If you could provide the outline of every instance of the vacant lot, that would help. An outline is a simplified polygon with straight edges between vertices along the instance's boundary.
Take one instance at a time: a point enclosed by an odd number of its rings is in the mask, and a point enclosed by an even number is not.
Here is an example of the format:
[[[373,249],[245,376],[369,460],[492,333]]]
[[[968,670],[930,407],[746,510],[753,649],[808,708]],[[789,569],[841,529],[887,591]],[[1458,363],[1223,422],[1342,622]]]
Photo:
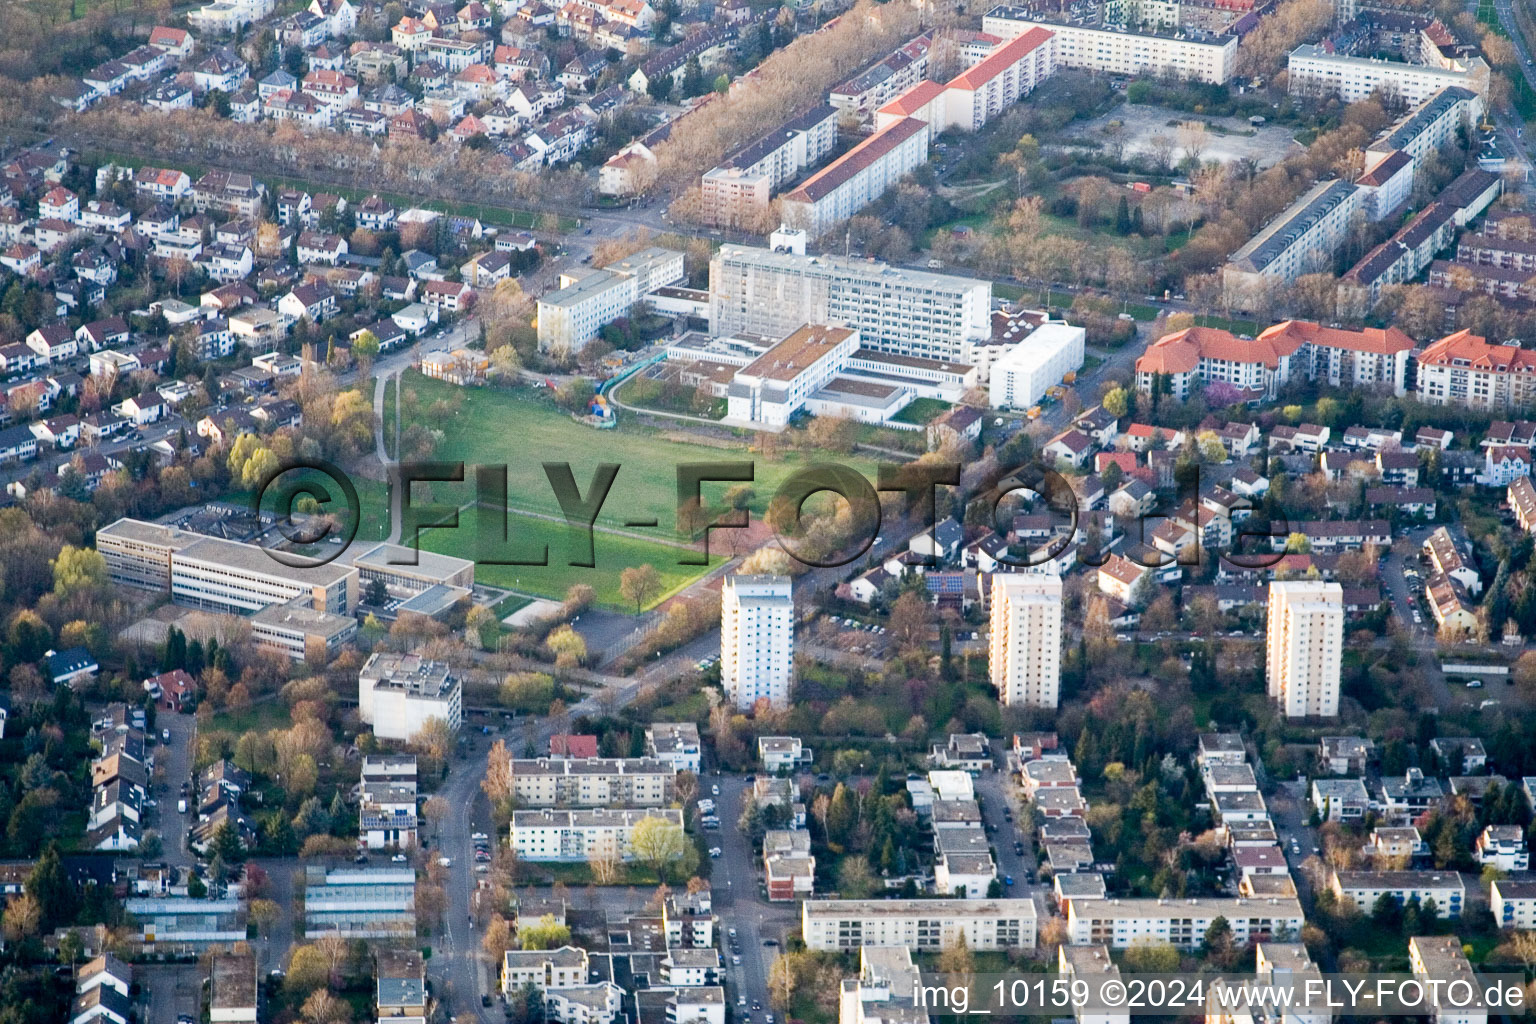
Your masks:
[[[445,434],[435,456],[440,460],[466,462],[466,479],[460,501],[470,500],[475,465],[507,465],[509,508],[559,515],[561,511],[541,463],[568,462],[579,491],[586,496],[597,465],[617,462],[621,467],[599,514],[598,523],[615,526],[654,520],[660,537],[672,535],[677,503],[677,466],[685,463],[754,461],[754,511],[759,517],[776,489],[792,472],[812,462],[838,462],[875,481],[875,462],[867,458],[794,452],[772,462],[763,461],[743,443],[739,450],[665,440],[655,432],[623,421],[616,430],[602,431],[580,424],[554,405],[545,392],[460,388],[410,372],[403,379],[403,388],[418,395],[417,409],[427,409],[440,399],[462,402],[458,412],[442,421],[423,418],[424,424]],[[704,484],[705,502],[719,503],[730,483]],[[445,495],[452,485],[440,485]]]
[[[1076,138],[1106,142],[1104,127],[1114,120],[1124,124],[1125,157],[1129,159],[1150,154],[1157,147],[1153,137],[1164,136],[1174,142],[1173,160],[1178,161],[1186,155],[1180,130],[1174,122],[1201,121],[1209,126],[1203,137],[1200,160],[1227,163],[1250,158],[1261,170],[1281,161],[1298,147],[1290,130],[1282,126],[1270,125],[1254,129],[1242,118],[1197,116],[1161,107],[1126,103],[1099,117],[1074,124],[1068,132],[1066,141]]]

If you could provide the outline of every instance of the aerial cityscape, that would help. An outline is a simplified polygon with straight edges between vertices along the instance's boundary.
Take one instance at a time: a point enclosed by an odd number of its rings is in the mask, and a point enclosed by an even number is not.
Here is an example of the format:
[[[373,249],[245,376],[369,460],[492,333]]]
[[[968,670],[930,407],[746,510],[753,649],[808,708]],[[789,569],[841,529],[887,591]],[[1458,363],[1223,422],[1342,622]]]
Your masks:
[[[1406,1016],[1433,1024],[1510,1024],[1536,995],[1536,272],[1536,8],[1525,0],[195,0],[10,0],[0,56],[0,1024],[942,1024],[972,1016],[1099,1024],[1162,1016],[1212,1024],[1316,1024]]]

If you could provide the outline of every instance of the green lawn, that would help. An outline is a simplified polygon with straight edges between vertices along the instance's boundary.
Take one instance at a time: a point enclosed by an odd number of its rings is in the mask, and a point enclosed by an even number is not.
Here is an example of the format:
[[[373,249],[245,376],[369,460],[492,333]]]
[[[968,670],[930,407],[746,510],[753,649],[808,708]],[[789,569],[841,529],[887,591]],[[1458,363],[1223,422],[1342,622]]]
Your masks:
[[[508,507],[557,515],[562,513],[541,463],[568,462],[579,491],[586,496],[596,467],[603,462],[621,465],[597,519],[600,524],[623,527],[628,522],[654,519],[656,536],[672,538],[677,504],[677,465],[690,462],[751,462],[755,464],[753,512],[760,516],[779,485],[798,468],[814,462],[838,462],[875,481],[875,460],[852,456],[815,457],[812,453],[792,452],[773,462],[765,462],[746,449],[733,450],[668,440],[656,431],[622,420],[615,431],[599,431],[575,421],[542,392],[459,387],[424,377],[412,370],[403,378],[403,388],[418,394],[418,409],[426,409],[439,399],[462,401],[460,411],[443,422],[424,420],[427,426],[444,431],[444,439],[435,452],[437,460],[466,462],[466,482],[461,485],[440,485],[443,503],[451,492],[463,503],[473,496],[473,465],[508,465]],[[731,483],[705,483],[705,502],[719,502]]]
[[[1210,315],[1196,315],[1196,322],[1199,326],[1222,329],[1235,334],[1245,334],[1256,337],[1260,329],[1257,321],[1242,319],[1232,319]]]
[[[238,735],[252,730],[265,731],[288,728],[293,724],[288,707],[280,700],[273,698],[254,703],[240,711],[226,710],[215,714],[206,726],[199,726],[204,731],[228,731]]]
[[[917,398],[891,418],[895,421],[920,425],[924,425],[949,409],[950,405],[940,400],[928,398]]]
[[[475,575],[477,583],[560,600],[572,584],[583,583],[593,586],[599,603],[632,613],[635,608],[619,592],[620,575],[624,569],[650,563],[662,577],[661,590],[647,601],[648,607],[666,599],[707,571],[707,567],[678,564],[687,551],[681,547],[598,531],[594,533],[594,568],[569,565],[571,530],[564,524],[512,513],[507,526],[519,557],[526,551],[536,552],[541,544],[548,547],[548,566],[477,564]],[[476,506],[460,511],[457,530],[434,529],[421,532],[421,545],[425,550],[477,560],[477,537],[482,514]],[[486,514],[485,529],[494,533],[494,520]],[[714,555],[713,562],[718,565],[721,557]]]
[[[362,541],[382,541],[389,534],[389,513],[388,486],[385,482],[366,478],[356,474],[347,475],[357,491],[361,515],[361,519],[355,539]],[[279,482],[284,485],[288,484],[292,475],[297,474],[296,479],[313,478],[326,487],[333,499],[322,511],[342,510],[345,506],[345,497],[334,483],[329,483],[326,474],[306,471],[291,471],[282,475]],[[224,501],[248,508],[251,498],[250,491],[233,491],[224,495]],[[287,511],[276,508],[277,500],[270,489],[263,501],[263,511]]]

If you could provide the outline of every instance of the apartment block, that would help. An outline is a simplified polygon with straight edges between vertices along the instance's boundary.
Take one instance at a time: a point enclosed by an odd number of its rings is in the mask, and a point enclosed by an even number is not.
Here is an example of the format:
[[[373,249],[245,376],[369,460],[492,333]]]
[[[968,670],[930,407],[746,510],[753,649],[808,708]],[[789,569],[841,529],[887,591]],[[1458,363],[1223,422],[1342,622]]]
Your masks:
[[[1055,71],[1056,36],[1054,30],[1036,27],[1015,35],[948,83],[942,95],[943,123],[935,126],[934,131],[957,128],[963,131],[977,131],[1020,99],[1030,93]]]
[[[1507,410],[1528,407],[1536,397],[1536,352],[1522,348],[1517,339],[1501,344],[1493,343],[1465,329],[1447,336],[1427,346],[1418,356],[1418,376],[1416,392],[1420,400],[1428,404],[1465,406],[1474,409]]]
[[[701,742],[697,725],[691,722],[681,723],[652,722],[645,730],[647,754],[651,758],[670,763],[676,771],[690,771],[696,774],[701,770]]]
[[[1069,944],[1076,946],[1103,945],[1115,949],[1151,944],[1169,944],[1181,949],[1194,949],[1202,946],[1208,927],[1219,917],[1227,920],[1235,943],[1240,946],[1273,938],[1274,934],[1298,935],[1305,921],[1301,906],[1295,898],[1246,899],[1242,898],[1209,897],[1181,899],[1125,898],[1071,901],[1067,913]]]
[[[1279,705],[1288,718],[1337,717],[1338,711],[1343,645],[1344,606],[1341,584],[1316,581],[1283,581],[1269,584],[1266,638],[1266,668],[1269,696]]]
[[[1059,576],[1040,573],[995,574],[992,579],[989,643],[990,677],[1003,705],[1054,708],[1058,705],[1060,677],[1060,648],[1062,632],[1062,583]]]
[[[1422,905],[1431,899],[1442,917],[1459,917],[1465,901],[1465,888],[1459,874],[1454,871],[1426,871],[1404,870],[1372,871],[1335,871],[1330,886],[1337,900],[1351,902],[1363,912],[1369,914],[1382,895],[1390,895],[1403,905],[1416,898]]]
[[[984,15],[982,31],[1007,40],[1038,27],[1055,34],[1055,66],[1133,76],[1143,74],[1162,75],[1219,85],[1225,83],[1233,76],[1238,46],[1237,36],[1208,34],[1195,31],[1126,30],[1102,25],[1077,24],[1043,17],[1043,13],[1024,7],[999,6]]]
[[[962,935],[973,951],[1003,951],[1036,947],[1036,908],[1031,899],[905,899],[897,900],[805,900],[802,905],[802,934],[809,950],[840,950],[871,946],[896,946],[934,952],[953,947]]]
[[[1109,950],[1104,945],[1078,946],[1062,944],[1057,951],[1057,973],[1063,978],[1088,984],[1088,1001],[1100,999],[1103,991],[1098,987],[1105,981],[1120,981],[1120,970],[1111,958]],[[1074,1016],[1078,1024],[1130,1024],[1130,1014],[1106,1005],[1074,1006]],[[1058,875],[1058,880],[1077,877],[1072,875]],[[1102,888],[1102,877],[1098,881]]]
[[[1301,276],[1331,269],[1332,260],[1347,237],[1352,220],[1361,209],[1367,193],[1354,183],[1336,179],[1316,183],[1230,257],[1223,270],[1223,286],[1231,300],[1240,306],[1245,302],[1255,302],[1273,289],[1292,284]]]
[[[574,946],[566,945],[554,950],[507,950],[504,955],[500,978],[502,992],[510,997],[530,985],[542,991],[575,987],[587,984],[589,973],[589,957],[585,950]]]
[[[1536,929],[1536,881],[1531,880],[1497,879],[1490,884],[1490,906],[1499,927],[1507,929],[1524,930]]]
[[[370,655],[359,675],[359,712],[363,721],[372,725],[375,736],[382,739],[409,740],[418,735],[429,720],[439,719],[456,733],[463,721],[462,686],[447,664],[424,659],[419,656],[380,652]]]
[[[866,66],[849,79],[829,91],[829,102],[840,114],[846,113],[864,120],[869,118],[878,108],[910,89],[927,76],[932,39],[925,34],[913,39],[892,53]]]
[[[721,613],[721,674],[726,695],[739,710],[749,711],[762,699],[773,707],[787,707],[794,674],[794,606],[791,580],[788,576],[727,575],[722,588]]]
[[[783,197],[781,207],[784,225],[806,232],[812,238],[818,238],[851,217],[918,167],[926,163],[931,131],[928,123],[915,118],[905,118],[881,129]]]
[[[839,997],[838,1024],[928,1024],[931,1016],[919,993],[920,975],[908,949],[900,946],[884,947],[871,945],[861,947],[859,972],[856,977],[842,979]]]
[[[768,210],[772,197],[803,171],[820,163],[836,145],[839,110],[828,104],[821,104],[797,116],[732,154],[701,177],[701,194],[709,221],[719,227],[733,227],[751,214]]]
[[[991,341],[991,284],[986,281],[894,267],[883,263],[724,244],[710,261],[710,324],[713,335],[748,333],[783,338],[807,323],[856,329],[864,349],[950,363],[970,363],[969,349]]]
[[[1349,56],[1332,52],[1317,44],[1304,44],[1293,50],[1288,59],[1289,90],[1292,95],[1320,98],[1334,96],[1349,104],[1364,99],[1379,89],[1393,93],[1410,105],[1417,105],[1446,87],[1464,88],[1485,99],[1488,93],[1490,69],[1483,57],[1446,58],[1435,64],[1415,64],[1369,57]]]
[[[651,246],[601,269],[559,276],[559,290],[540,297],[537,306],[539,345],[542,352],[577,352],[599,334],[602,327],[628,314],[633,306],[652,290],[682,281],[684,274],[683,253]]]
[[[1434,1024],[1487,1024],[1488,1008],[1480,998],[1468,1001],[1467,994],[1480,992],[1482,985],[1464,951],[1461,940],[1453,935],[1415,936],[1409,938],[1409,962],[1412,973],[1425,984],[1426,1004],[1431,1008],[1427,1018]]]
[[[634,858],[632,839],[635,826],[648,818],[659,818],[682,829],[682,812],[674,808],[617,809],[611,808],[555,809],[514,810],[509,835],[511,847],[521,861],[583,863],[593,856],[613,856],[626,861]]]
[[[658,807],[670,802],[676,770],[670,763],[650,758],[539,758],[535,759],[512,759],[513,795],[520,806],[533,808],[556,807],[607,807],[611,806]]]

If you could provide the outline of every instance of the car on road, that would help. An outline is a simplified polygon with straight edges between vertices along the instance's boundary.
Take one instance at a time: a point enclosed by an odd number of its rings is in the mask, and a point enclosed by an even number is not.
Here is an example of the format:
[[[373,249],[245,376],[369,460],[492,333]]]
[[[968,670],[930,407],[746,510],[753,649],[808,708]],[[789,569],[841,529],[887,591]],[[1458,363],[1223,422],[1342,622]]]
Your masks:
[[[1021,856],[1024,854],[1024,845],[1022,841],[1015,841],[1014,846],[1014,853]]]
[[[482,832],[474,832],[471,837],[472,841],[481,842],[488,841],[489,837],[488,835]]]
[[[168,727],[162,730],[162,742],[167,743],[171,742],[171,733]]]
[[[738,995],[737,1005],[740,1007],[745,1007],[748,1005],[748,1001],[744,995]]]
[[[1015,883],[1011,875],[1006,875],[1003,880],[1004,886],[1011,886]]]
[[[195,1020],[191,1015],[185,1014],[179,1014],[176,1019],[176,1024],[195,1024]]]
[[[722,849],[718,847],[713,847],[708,850],[710,858],[717,859],[722,856]]]
[[[720,788],[718,784],[714,784],[716,785],[712,785],[712,796],[720,796]]]
[[[453,864],[451,858],[446,856],[440,856],[438,860],[439,865],[443,867],[449,867]]]
[[[778,944],[777,940],[770,938],[762,940],[762,944],[767,947],[776,947]]]
[[[489,865],[483,863],[481,864],[477,864],[474,868],[475,873],[487,873],[489,870]]]
[[[364,853],[359,853],[354,858],[354,864],[364,864],[368,863],[368,856]]]
[[[403,853],[397,853],[391,857],[391,862],[396,863],[404,863],[408,861],[407,855]]]
[[[489,994],[482,993],[481,998],[481,1003],[482,1007],[490,1007],[492,1004],[492,1000]]]
[[[474,860],[479,863],[490,863],[491,857],[487,851],[483,850],[476,850],[474,856]]]
[[[732,964],[737,966],[741,965],[742,961],[740,955],[733,955],[731,959],[732,959]]]

